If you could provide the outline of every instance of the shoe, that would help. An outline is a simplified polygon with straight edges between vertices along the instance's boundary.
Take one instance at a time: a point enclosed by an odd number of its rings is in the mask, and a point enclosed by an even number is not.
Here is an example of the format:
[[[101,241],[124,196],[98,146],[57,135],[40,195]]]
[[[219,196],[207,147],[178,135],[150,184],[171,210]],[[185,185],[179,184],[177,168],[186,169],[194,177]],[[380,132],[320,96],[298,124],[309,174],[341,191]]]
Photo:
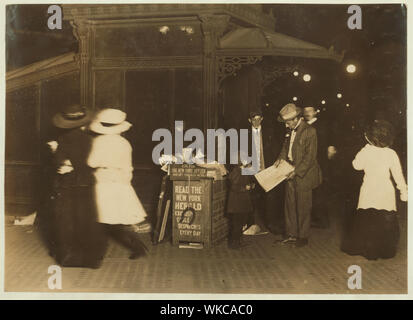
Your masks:
[[[274,235],[275,241],[274,239],[274,243],[280,243],[286,238],[281,234],[276,234],[278,235]]]
[[[260,227],[259,225],[253,224],[255,225],[251,225],[248,229],[243,232],[244,235],[262,235],[270,233],[267,231],[263,231]]]
[[[290,236],[289,237],[281,241],[281,244],[285,245],[294,244],[296,243],[297,239],[297,238]]]
[[[134,251],[136,252],[132,252],[132,253],[129,257],[130,260],[135,260],[142,257],[146,256],[146,252],[138,251]]]
[[[99,260],[94,259],[94,260],[85,259],[84,266],[84,267],[93,269],[97,269],[100,268],[103,259]]]
[[[281,235],[283,235],[284,231],[279,228],[272,225],[270,225],[266,228],[268,228],[269,232],[276,236]]]
[[[297,240],[295,244],[296,247],[303,247],[307,245],[308,245],[308,239],[306,238],[301,238],[297,239]]]
[[[133,225],[133,228],[134,232],[139,233],[150,233],[152,231],[152,227],[150,223],[146,220],[144,220],[144,221],[137,224]]]

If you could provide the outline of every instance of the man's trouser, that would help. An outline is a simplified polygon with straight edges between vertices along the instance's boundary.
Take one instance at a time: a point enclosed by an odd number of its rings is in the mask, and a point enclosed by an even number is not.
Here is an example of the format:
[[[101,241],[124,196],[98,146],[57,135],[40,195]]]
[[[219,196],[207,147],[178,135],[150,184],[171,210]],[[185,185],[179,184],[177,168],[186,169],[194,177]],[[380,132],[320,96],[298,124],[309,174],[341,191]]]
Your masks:
[[[265,212],[265,205],[266,195],[264,190],[256,183],[256,187],[253,191],[252,193],[252,197],[254,209],[253,213],[250,217],[248,222],[248,226],[254,224],[258,225],[262,228],[266,229]]]
[[[296,190],[295,179],[287,180],[286,186],[285,203],[285,211],[286,233],[288,236],[292,236],[298,238],[308,238],[310,233],[311,221],[312,195],[312,190],[298,191]]]
[[[319,227],[329,227],[329,218],[328,211],[330,198],[327,188],[328,188],[328,184],[325,180],[322,184],[313,190],[313,203],[311,217],[312,215],[312,223]]]
[[[270,229],[268,230],[277,234],[284,234],[284,215],[283,211],[284,193],[283,186],[281,185],[276,186],[275,188],[266,193],[256,182],[256,188],[252,195],[254,207],[254,213],[251,221],[249,221],[249,224],[256,224],[265,229]]]

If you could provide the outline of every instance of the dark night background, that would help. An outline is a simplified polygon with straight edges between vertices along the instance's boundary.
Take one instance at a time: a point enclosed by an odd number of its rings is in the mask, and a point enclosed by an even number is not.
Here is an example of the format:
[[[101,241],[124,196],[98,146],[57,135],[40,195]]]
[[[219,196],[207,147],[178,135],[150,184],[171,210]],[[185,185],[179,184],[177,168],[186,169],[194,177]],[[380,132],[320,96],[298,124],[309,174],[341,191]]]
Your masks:
[[[326,47],[333,46],[337,52],[345,52],[344,59],[341,63],[326,60],[277,57],[270,58],[270,63],[292,64],[297,65],[300,73],[310,73],[313,81],[305,84],[300,77],[294,77],[290,74],[280,77],[266,88],[263,102],[269,105],[275,114],[283,103],[290,102],[293,96],[297,96],[299,105],[312,104],[320,108],[322,116],[333,121],[340,119],[339,129],[342,133],[343,142],[347,137],[351,139],[350,130],[354,134],[361,129],[366,121],[377,118],[389,119],[399,131],[395,146],[405,165],[407,152],[406,127],[406,5],[362,5],[362,30],[351,30],[347,28],[348,5],[313,5],[276,4],[263,6],[265,11],[272,10],[276,20],[276,27],[274,31],[288,35]],[[6,67],[8,71],[39,61],[65,53],[77,50],[77,42],[67,21],[63,21],[63,30],[51,30],[47,29],[48,5],[8,5],[7,13]],[[349,62],[358,66],[355,74],[346,73],[345,67]],[[343,94],[342,100],[335,97],[338,92]],[[319,104],[323,99],[328,103],[324,105]]]
[[[326,204],[331,227],[321,230],[312,229],[309,251],[278,249],[274,238],[255,237],[244,252],[231,254],[224,246],[204,254],[196,254],[177,248],[161,247],[148,259],[138,260],[137,265],[123,257],[119,248],[113,246],[102,270],[72,270],[64,280],[64,290],[88,292],[136,292],[157,292],[193,292],[225,293],[272,293],[275,288],[281,293],[338,293],[355,294],[348,285],[347,268],[355,263],[363,268],[363,293],[407,293],[407,204],[397,200],[397,209],[400,222],[400,246],[395,260],[367,262],[339,253],[339,246],[352,221],[359,196],[363,171],[355,171],[351,164],[356,154],[366,143],[364,132],[366,124],[375,119],[386,119],[394,125],[396,136],[393,148],[399,156],[405,178],[407,173],[407,5],[362,5],[362,30],[350,30],[347,26],[349,5],[265,4],[227,10],[231,19],[227,32],[246,25],[254,31],[255,19],[268,17],[261,12],[249,20],[249,9],[261,10],[275,17],[274,32],[309,42],[309,47],[298,44],[282,47],[285,36],[274,37],[273,48],[251,51],[255,39],[243,47],[235,47],[215,58],[211,47],[221,49],[214,43],[215,37],[201,34],[226,17],[211,20],[201,14],[222,15],[222,9],[182,10],[165,8],[149,11],[146,5],[128,13],[129,7],[113,8],[117,15],[107,14],[103,4],[96,11],[69,9],[73,20],[80,27],[85,16],[95,20],[81,53],[72,60],[79,49],[70,22],[63,20],[62,30],[48,30],[48,5],[8,5],[6,12],[6,66],[5,203],[6,221],[14,222],[16,217],[35,213],[48,224],[57,220],[70,221],[71,216],[80,216],[77,203],[86,202],[86,197],[65,200],[79,213],[66,215],[71,207],[59,213],[54,196],[62,187],[56,188],[56,165],[46,143],[61,134],[51,121],[53,115],[72,104],[83,104],[94,110],[108,106],[124,110],[133,126],[125,135],[133,149],[133,178],[131,183],[152,222],[164,211],[171,239],[173,214],[165,210],[167,198],[173,200],[172,184],[168,182],[161,187],[162,172],[152,159],[152,151],[157,142],[151,139],[154,129],[172,128],[176,120],[184,120],[184,129],[217,127],[242,129],[249,127],[248,114],[261,108],[264,116],[263,128],[269,127],[272,135],[269,150],[277,157],[286,136],[285,124],[277,121],[279,110],[297,96],[297,106],[314,106],[319,110],[318,123],[327,124],[328,145],[337,147],[337,155],[325,165],[323,189],[320,199]],[[51,257],[34,228],[6,225],[6,240],[5,289],[10,292],[33,291],[47,292],[46,286]],[[220,188],[208,187],[208,214],[204,220],[219,221],[206,227],[210,236],[222,235],[225,206],[224,183]],[[283,206],[284,188],[280,186],[266,204],[273,226],[283,226],[285,221]],[[343,60],[309,58],[326,54],[324,50],[308,50],[315,44],[343,55]],[[227,64],[222,57],[235,60],[252,54],[259,61]],[[195,28],[194,36],[182,32],[182,20]],[[175,24],[168,36],[163,37],[164,20]],[[234,67],[236,74],[221,72],[227,65]],[[356,73],[346,72],[347,64],[355,64]],[[370,220],[360,231],[373,232]],[[308,72],[312,80],[306,83],[302,76]],[[387,241],[386,231],[376,236]],[[274,52],[281,52],[290,56],[273,56]],[[20,68],[46,60],[35,67]],[[217,86],[214,80],[227,75]],[[145,239],[149,248],[150,234]]]

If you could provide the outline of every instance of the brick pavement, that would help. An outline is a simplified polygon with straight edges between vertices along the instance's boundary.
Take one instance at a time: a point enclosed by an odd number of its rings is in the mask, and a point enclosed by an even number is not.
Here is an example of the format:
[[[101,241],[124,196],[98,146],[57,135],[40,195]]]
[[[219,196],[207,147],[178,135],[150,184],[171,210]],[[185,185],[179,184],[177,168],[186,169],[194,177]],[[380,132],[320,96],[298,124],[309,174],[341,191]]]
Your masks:
[[[246,238],[247,246],[238,251],[228,250],[226,243],[222,243],[211,249],[179,249],[168,243],[152,246],[148,236],[143,237],[150,251],[146,258],[135,260],[128,260],[128,250],[111,241],[103,266],[98,270],[79,268],[62,268],[63,292],[110,292],[161,293],[275,293],[279,294],[298,293],[350,293],[407,293],[407,241],[406,220],[401,220],[401,239],[397,256],[389,260],[368,261],[362,257],[350,257],[339,250],[339,233],[335,227],[325,230],[313,230],[309,246],[301,248],[286,247],[276,243],[272,234]],[[38,236],[36,228],[6,225],[5,291],[29,291],[50,292],[47,286],[48,267],[56,262],[48,254]],[[362,268],[362,290],[348,290],[347,285],[348,276],[347,268],[354,263]]]

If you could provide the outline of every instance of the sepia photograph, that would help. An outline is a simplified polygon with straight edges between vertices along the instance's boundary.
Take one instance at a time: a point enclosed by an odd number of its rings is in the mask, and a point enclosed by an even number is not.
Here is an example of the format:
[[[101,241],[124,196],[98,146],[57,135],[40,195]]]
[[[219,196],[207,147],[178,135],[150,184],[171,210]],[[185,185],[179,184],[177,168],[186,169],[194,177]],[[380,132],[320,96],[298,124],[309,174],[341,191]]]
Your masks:
[[[97,3],[50,3],[4,5],[5,22],[4,195],[4,284],[4,293],[244,294],[319,295],[408,295],[407,86],[407,7],[406,3],[342,4],[266,3],[177,3]]]

